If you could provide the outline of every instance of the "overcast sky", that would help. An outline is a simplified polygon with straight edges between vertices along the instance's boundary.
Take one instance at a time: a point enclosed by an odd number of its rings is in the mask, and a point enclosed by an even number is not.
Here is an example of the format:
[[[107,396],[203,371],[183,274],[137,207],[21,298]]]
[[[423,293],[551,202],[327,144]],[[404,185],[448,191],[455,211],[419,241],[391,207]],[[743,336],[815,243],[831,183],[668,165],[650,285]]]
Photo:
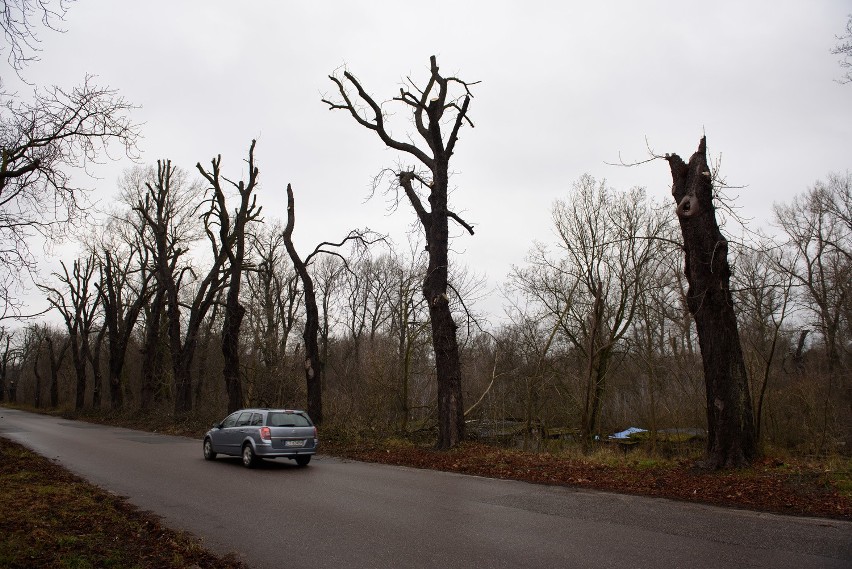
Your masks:
[[[534,239],[551,241],[550,208],[583,172],[606,180],[617,190],[643,185],[655,198],[670,200],[670,175],[663,160],[628,169],[606,163],[647,159],[646,141],[656,153],[676,152],[687,159],[705,132],[713,159],[722,155],[722,172],[730,184],[745,186],[736,200],[742,214],[762,226],[769,224],[772,202],[786,201],[829,173],[852,168],[852,86],[836,83],[842,72],[830,51],[852,10],[851,1],[581,2],[434,1],[427,3],[337,1],[311,2],[271,1],[81,0],[71,5],[63,34],[42,32],[42,60],[27,67],[25,76],[35,84],[72,87],[90,73],[140,107],[134,116],[143,125],[143,162],[166,158],[188,170],[222,153],[225,174],[240,177],[250,141],[255,138],[262,186],[258,196],[268,220],[286,217],[286,183],[294,185],[298,218],[295,237],[298,247],[308,252],[318,241],[342,237],[350,228],[368,226],[401,242],[414,215],[407,206],[389,216],[382,195],[365,202],[374,176],[399,158],[342,111],[331,112],[319,99],[335,90],[327,75],[345,65],[379,101],[393,98],[406,75],[423,84],[431,55],[436,55],[442,71],[478,83],[469,109],[476,128],[464,128],[451,163],[454,209],[475,226],[476,236],[460,235],[452,245],[475,271],[486,274],[492,287],[502,283],[512,264],[521,264]],[[87,182],[104,204],[113,199],[116,179],[129,161],[98,169],[100,179]],[[499,313],[500,302],[492,299],[487,309]]]

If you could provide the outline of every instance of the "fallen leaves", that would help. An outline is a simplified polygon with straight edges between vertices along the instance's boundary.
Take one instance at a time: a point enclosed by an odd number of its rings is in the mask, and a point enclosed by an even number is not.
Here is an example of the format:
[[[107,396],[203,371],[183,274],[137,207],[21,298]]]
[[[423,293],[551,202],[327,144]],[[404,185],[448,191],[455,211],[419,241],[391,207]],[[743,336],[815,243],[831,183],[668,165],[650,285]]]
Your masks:
[[[730,471],[707,471],[696,468],[688,461],[651,465],[625,462],[618,464],[598,464],[588,460],[497,448],[478,443],[466,443],[449,451],[438,451],[428,447],[394,445],[387,447],[377,443],[363,444],[330,443],[323,446],[323,452],[357,460],[540,483],[582,487],[624,493],[652,496],[718,505],[789,514],[852,519],[852,498],[836,489],[829,471],[823,468],[771,459],[761,460],[750,469]]]

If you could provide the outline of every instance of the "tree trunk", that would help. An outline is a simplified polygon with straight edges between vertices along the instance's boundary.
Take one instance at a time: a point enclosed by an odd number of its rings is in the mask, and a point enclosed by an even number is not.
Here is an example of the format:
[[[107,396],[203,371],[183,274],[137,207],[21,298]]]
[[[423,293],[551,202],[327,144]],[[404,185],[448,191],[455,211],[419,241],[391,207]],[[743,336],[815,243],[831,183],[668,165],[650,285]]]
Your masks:
[[[228,290],[224,312],[221,348],[224,360],[223,372],[228,398],[228,411],[232,412],[243,406],[243,391],[240,370],[239,337],[245,309],[240,303],[239,299],[245,262],[246,231],[250,223],[258,219],[261,209],[256,207],[256,195],[252,195],[257,183],[259,171],[254,164],[254,149],[257,141],[252,140],[249,151],[249,182],[230,182],[238,191],[240,200],[239,207],[234,210],[232,219],[229,212],[225,193],[220,182],[221,155],[212,160],[212,172],[205,171],[199,162],[197,169],[211,184],[213,195],[211,202],[210,217],[214,217],[219,228],[219,259],[227,258]],[[188,326],[187,337],[193,335],[193,351],[195,347],[200,320],[197,327]],[[205,222],[208,234],[212,235],[211,221],[208,217]],[[186,399],[191,399],[191,391],[187,383]]]
[[[88,360],[92,367],[93,373],[93,390],[92,405],[94,409],[100,409],[102,402],[102,395],[103,377],[101,363],[101,352],[105,336],[107,331],[106,326],[102,326],[96,336],[94,345],[87,353]]]
[[[232,285],[229,291],[224,317],[221,348],[224,360],[223,372],[228,396],[228,412],[235,411],[243,406],[243,393],[240,375],[239,337],[242,320],[246,309],[238,302],[239,286]],[[235,278],[233,272],[231,278]]]
[[[316,301],[316,295],[312,279],[304,262],[296,250],[292,240],[292,235],[295,223],[294,197],[291,185],[287,185],[288,214],[287,222],[283,235],[286,250],[303,285],[306,316],[303,338],[305,346],[305,360],[304,364],[307,393],[307,411],[313,422],[318,425],[322,423],[323,418],[322,405],[322,367],[319,355],[318,339],[319,327],[319,313]]]
[[[41,407],[42,378],[41,374],[40,374],[38,365],[39,361],[38,354],[36,354],[34,358],[33,369],[33,373],[35,378],[34,395],[34,407],[37,409]]]
[[[448,243],[449,239],[447,209],[447,178],[448,164],[443,162],[438,165],[433,189],[429,197],[431,208],[430,222],[425,229],[429,258],[427,273],[423,287],[424,296],[428,304],[432,331],[432,342],[435,355],[438,395],[438,416],[439,426],[438,449],[450,449],[464,440],[464,413],[461,382],[461,367],[456,332],[457,326],[452,317],[448,294]],[[435,212],[446,212],[437,216]]]
[[[8,369],[8,364],[12,356],[12,352],[10,348],[11,335],[3,330],[3,338],[5,341],[5,348],[0,357],[0,403],[4,402],[7,387]],[[9,400],[12,401],[12,383],[9,383]]]
[[[454,152],[460,128],[466,122],[473,126],[467,115],[470,98],[469,84],[456,77],[442,77],[434,54],[430,59],[430,80],[424,89],[415,88],[416,93],[400,88],[400,95],[394,99],[411,107],[418,134],[428,145],[428,151],[418,147],[413,143],[396,140],[386,131],[382,107],[363,88],[357,79],[347,71],[342,76],[357,90],[358,96],[373,112],[374,118],[370,121],[353,103],[342,81],[334,76],[329,77],[338,87],[343,103],[337,103],[324,99],[331,109],[347,109],[359,124],[377,133],[386,146],[413,156],[431,173],[431,179],[425,179],[414,170],[398,171],[397,178],[420,221],[425,233],[429,258],[427,274],[423,284],[423,293],[429,308],[438,387],[439,449],[449,449],[464,439],[464,413],[461,383],[461,370],[456,332],[457,326],[453,320],[448,295],[448,221],[451,217],[472,235],[473,228],[448,208],[449,161]],[[428,188],[428,200],[431,207],[427,210],[413,185],[415,179],[422,188]],[[463,86],[466,95],[455,99],[448,95],[449,84]],[[452,125],[450,133],[445,142],[442,132],[443,124]],[[447,111],[456,116],[450,120]]]
[[[85,394],[87,386],[87,368],[85,356],[83,353],[84,349],[80,344],[83,341],[76,336],[71,337],[72,362],[75,372],[76,377],[75,398],[75,410],[79,410],[83,409],[85,402]]]
[[[717,224],[713,202],[713,186],[706,156],[706,139],[702,137],[698,149],[686,165],[678,155],[667,155],[673,179],[672,193],[677,204],[677,213],[683,236],[685,259],[685,272],[689,286],[687,305],[696,322],[705,378],[708,428],[707,467],[712,468],[740,467],[750,464],[757,454],[751,398],[746,369],[740,343],[732,296],[729,288],[730,270],[727,258],[728,245]]]
[[[144,343],[142,350],[142,383],[140,397],[140,407],[143,412],[151,409],[154,405],[157,389],[157,382],[162,381],[163,363],[163,357],[161,341],[161,328],[165,297],[165,289],[157,282],[158,288],[154,295],[148,312]],[[119,408],[123,405],[123,396],[121,388],[121,369],[124,365],[119,365],[118,353],[111,350],[110,363],[110,389],[113,406]]]

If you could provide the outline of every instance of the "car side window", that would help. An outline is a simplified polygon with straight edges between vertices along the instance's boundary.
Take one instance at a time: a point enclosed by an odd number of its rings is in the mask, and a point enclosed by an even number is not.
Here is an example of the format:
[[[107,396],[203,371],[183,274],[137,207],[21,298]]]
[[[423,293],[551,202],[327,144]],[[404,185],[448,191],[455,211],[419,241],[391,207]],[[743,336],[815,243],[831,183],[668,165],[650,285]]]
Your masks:
[[[221,428],[227,428],[235,426],[239,413],[233,413],[224,419],[221,424]]]
[[[262,424],[262,414],[258,413],[253,413],[251,419],[251,426],[261,426]]]
[[[243,412],[238,418],[236,426],[239,427],[244,426],[248,426],[250,422],[252,413],[250,412]]]

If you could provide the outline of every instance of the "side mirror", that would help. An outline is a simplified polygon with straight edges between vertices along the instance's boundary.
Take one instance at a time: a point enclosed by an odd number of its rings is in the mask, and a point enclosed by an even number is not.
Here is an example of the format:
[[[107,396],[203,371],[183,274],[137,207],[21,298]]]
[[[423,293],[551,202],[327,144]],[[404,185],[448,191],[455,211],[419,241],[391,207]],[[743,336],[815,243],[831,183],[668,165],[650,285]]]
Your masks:
[[[214,423],[212,426],[213,429],[220,429],[222,428],[222,424],[220,423]]]

